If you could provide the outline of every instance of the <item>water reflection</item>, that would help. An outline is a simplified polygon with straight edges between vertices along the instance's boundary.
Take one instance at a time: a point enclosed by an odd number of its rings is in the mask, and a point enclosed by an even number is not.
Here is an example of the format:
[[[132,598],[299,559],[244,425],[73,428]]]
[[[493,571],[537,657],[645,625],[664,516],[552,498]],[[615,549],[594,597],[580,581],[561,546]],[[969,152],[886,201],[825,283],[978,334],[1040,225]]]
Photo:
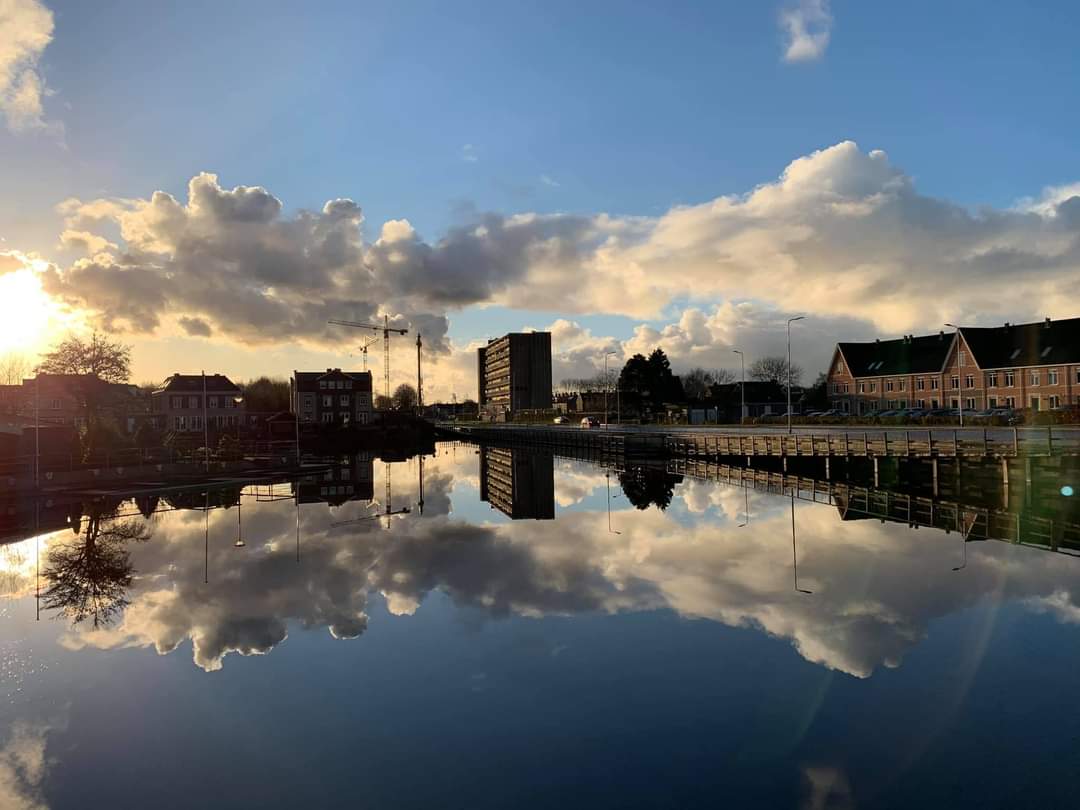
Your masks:
[[[511,454],[461,452],[444,446],[434,458],[384,465],[362,457],[309,481],[142,496],[119,504],[95,504],[64,507],[65,529],[45,537],[42,606],[68,624],[60,642],[68,649],[148,646],[167,654],[190,640],[195,663],[206,671],[220,669],[228,653],[264,654],[288,638],[290,628],[326,628],[335,639],[357,638],[368,628],[370,602],[377,600],[396,617],[414,614],[434,590],[446,594],[459,607],[489,618],[671,610],[680,616],[751,628],[788,641],[804,659],[860,678],[901,663],[934,621],[983,602],[1015,602],[1068,623],[1080,623],[1080,567],[1068,558],[995,543],[969,548],[977,522],[961,514],[956,535],[879,520],[850,497],[814,504],[753,489],[746,478],[734,487],[649,465],[615,470],[543,456],[525,461]],[[494,477],[518,483],[496,512],[477,507],[492,496]],[[557,520],[516,520],[556,512]]]

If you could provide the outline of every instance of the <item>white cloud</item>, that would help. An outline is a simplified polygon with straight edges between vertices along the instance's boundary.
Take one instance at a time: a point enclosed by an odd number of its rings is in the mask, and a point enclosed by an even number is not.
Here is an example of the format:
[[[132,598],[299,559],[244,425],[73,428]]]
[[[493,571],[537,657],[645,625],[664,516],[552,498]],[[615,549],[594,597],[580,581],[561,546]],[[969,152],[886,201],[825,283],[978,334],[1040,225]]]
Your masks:
[[[48,93],[39,66],[40,57],[53,38],[54,24],[52,12],[37,0],[0,0],[0,117],[4,117],[8,129],[16,133],[39,129],[58,129],[59,125],[47,122],[44,116],[43,99]]]
[[[440,357],[429,368],[433,397],[446,373],[457,381],[445,391],[475,391],[475,347],[459,347],[464,354],[446,360],[448,318],[463,307],[486,304],[567,314],[555,324],[556,376],[589,376],[608,347],[630,353],[662,345],[679,368],[694,365],[734,367],[731,348],[774,353],[782,349],[783,320],[790,314],[806,314],[797,351],[818,352],[801,364],[817,367],[837,340],[938,330],[944,321],[983,324],[1073,316],[1080,293],[1080,197],[1075,186],[1062,185],[1011,208],[970,210],[948,200],[927,196],[882,152],[843,142],[791,161],[779,177],[747,192],[671,209],[656,218],[594,214],[481,214],[429,242],[404,218],[384,223],[373,243],[363,240],[361,207],[349,200],[332,200],[320,210],[287,214],[284,203],[261,186],[224,187],[209,173],[192,178],[186,203],[160,191],[141,199],[68,200],[61,204],[69,237],[99,251],[47,276],[46,289],[77,307],[89,309],[104,325],[147,333],[179,318],[197,319],[219,339],[259,344],[298,340],[317,346],[338,345],[342,335],[324,324],[329,316],[365,320],[386,313],[423,332],[426,345]],[[575,315],[618,314],[643,322],[629,341],[621,342],[581,329]],[[407,346],[395,347],[406,364]],[[685,310],[671,319],[673,303]]]
[[[829,43],[833,20],[829,7],[828,0],[797,0],[796,4],[781,11],[779,21],[785,36],[784,60],[788,62],[810,61],[818,59],[824,55]]]
[[[49,726],[16,721],[10,728],[9,736],[0,749],[0,806],[5,810],[47,810],[48,805],[43,795],[43,784],[48,763],[45,755]]]
[[[540,177],[540,181],[543,185],[555,188],[561,187],[561,184],[546,174],[542,174]]]
[[[470,143],[467,143],[462,146],[461,153],[461,159],[466,162],[477,162],[478,160],[474,145]]]

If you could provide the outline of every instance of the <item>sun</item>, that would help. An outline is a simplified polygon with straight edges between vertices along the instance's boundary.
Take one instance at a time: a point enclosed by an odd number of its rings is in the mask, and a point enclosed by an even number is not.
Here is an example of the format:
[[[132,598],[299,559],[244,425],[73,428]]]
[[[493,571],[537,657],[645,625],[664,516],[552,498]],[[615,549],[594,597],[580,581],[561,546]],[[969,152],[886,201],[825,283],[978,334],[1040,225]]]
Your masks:
[[[9,353],[36,354],[50,342],[65,320],[60,308],[44,291],[38,274],[31,267],[0,275],[0,355]]]

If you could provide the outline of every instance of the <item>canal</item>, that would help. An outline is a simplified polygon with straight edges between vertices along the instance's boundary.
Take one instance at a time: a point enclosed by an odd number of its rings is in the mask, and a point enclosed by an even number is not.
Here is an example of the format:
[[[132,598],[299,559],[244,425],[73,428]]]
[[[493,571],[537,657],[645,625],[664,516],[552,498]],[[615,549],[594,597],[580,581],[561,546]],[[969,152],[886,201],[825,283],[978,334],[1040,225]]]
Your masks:
[[[1080,523],[1070,465],[1056,465],[1012,493],[985,493],[970,469],[959,483],[922,481],[902,470],[888,480],[813,481],[788,479],[780,468],[747,474],[736,466],[573,460],[538,451],[445,442],[432,455],[387,463],[371,456],[349,459],[314,479],[7,504],[0,560],[0,806],[17,808],[346,807],[388,808],[625,807],[998,808],[1070,806],[1080,762],[1080,711],[1071,683],[1080,666],[1080,561],[1071,527]]]

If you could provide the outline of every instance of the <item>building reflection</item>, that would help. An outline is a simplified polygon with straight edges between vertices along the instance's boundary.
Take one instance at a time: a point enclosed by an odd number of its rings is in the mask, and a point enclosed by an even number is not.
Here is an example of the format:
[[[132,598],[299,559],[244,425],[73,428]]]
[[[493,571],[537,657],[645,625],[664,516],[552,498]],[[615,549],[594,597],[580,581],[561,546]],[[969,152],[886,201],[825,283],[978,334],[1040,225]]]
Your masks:
[[[327,470],[317,475],[293,483],[293,489],[300,503],[326,503],[333,506],[338,506],[349,501],[371,501],[374,497],[374,457],[370,454],[363,453],[352,456],[337,458]]]
[[[480,451],[480,499],[514,520],[551,520],[555,517],[554,462],[552,454],[504,448],[482,447]]]

